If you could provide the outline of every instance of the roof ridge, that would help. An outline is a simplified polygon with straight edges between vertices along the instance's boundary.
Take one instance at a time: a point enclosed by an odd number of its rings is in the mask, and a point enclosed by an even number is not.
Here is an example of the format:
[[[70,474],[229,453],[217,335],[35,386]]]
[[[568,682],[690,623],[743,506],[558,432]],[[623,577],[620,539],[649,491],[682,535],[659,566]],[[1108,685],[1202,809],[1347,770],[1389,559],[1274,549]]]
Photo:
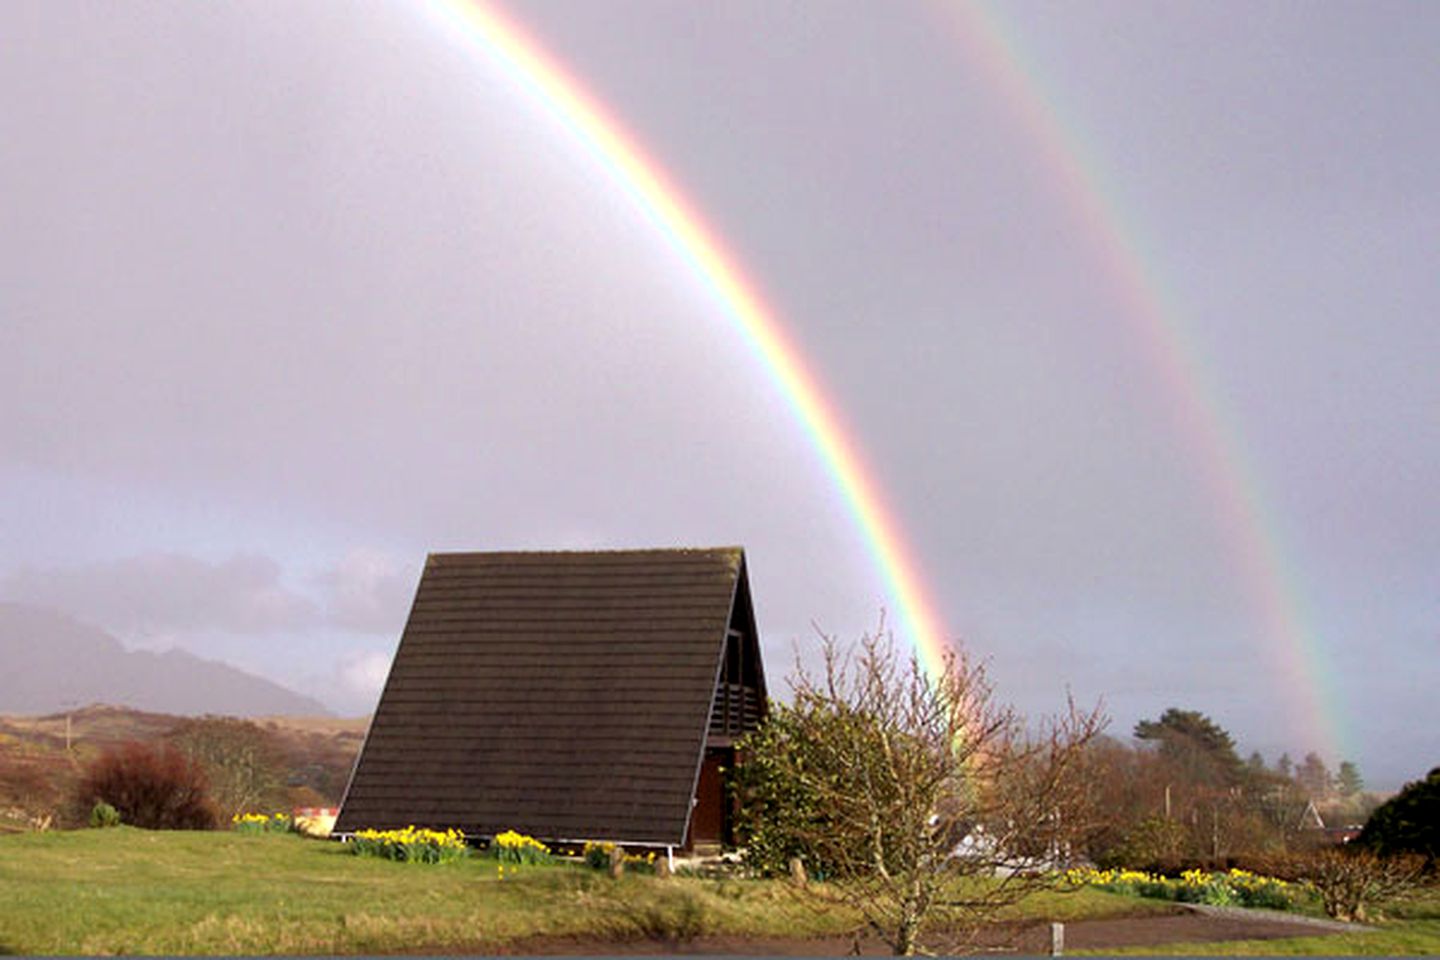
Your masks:
[[[431,551],[426,555],[432,557],[463,556],[577,556],[649,553],[717,553],[744,552],[744,545],[733,544],[728,545],[701,547],[694,546],[646,547],[610,547],[591,549],[520,549]]]

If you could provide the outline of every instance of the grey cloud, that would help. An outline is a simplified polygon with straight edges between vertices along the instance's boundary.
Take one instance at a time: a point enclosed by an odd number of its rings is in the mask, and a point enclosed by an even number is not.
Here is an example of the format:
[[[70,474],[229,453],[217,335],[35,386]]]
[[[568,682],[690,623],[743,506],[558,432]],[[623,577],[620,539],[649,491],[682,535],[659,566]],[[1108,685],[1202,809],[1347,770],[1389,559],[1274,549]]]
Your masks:
[[[307,629],[322,623],[321,611],[313,601],[288,587],[282,580],[280,565],[272,558],[255,554],[238,554],[217,563],[178,553],[150,553],[116,560],[98,562],[70,568],[21,568],[0,579],[0,595],[10,600],[49,606],[129,636],[211,631],[241,634],[270,634]]]
[[[323,593],[327,621],[331,626],[355,632],[398,636],[406,617],[418,577],[418,565],[403,563],[385,552],[368,549],[357,549],[351,551],[333,567],[313,579]]]

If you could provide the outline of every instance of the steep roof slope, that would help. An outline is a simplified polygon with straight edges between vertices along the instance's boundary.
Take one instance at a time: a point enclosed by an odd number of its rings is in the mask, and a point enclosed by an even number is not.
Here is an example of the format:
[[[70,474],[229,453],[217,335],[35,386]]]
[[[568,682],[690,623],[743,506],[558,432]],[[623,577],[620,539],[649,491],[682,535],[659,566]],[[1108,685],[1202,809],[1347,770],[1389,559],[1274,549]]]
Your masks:
[[[481,836],[512,829],[551,839],[600,838],[659,844],[683,842],[719,669],[737,591],[747,589],[741,548],[593,552],[436,554],[429,556],[401,642],[337,823],[337,831],[421,825],[456,827]]]

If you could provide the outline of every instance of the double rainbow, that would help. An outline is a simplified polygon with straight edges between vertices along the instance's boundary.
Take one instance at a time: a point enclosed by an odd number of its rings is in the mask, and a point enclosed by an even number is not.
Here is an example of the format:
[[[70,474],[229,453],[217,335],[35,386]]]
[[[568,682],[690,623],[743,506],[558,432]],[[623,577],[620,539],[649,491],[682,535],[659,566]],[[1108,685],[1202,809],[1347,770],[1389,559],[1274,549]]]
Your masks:
[[[1286,573],[1278,531],[1221,396],[1206,377],[1197,348],[1129,234],[1117,205],[1107,198],[1098,175],[1088,168],[1079,138],[1069,131],[998,18],[980,4],[948,3],[957,36],[1049,164],[1053,180],[1111,282],[1134,337],[1169,394],[1182,431],[1188,436],[1220,514],[1220,520],[1257,610],[1300,731],[1323,737],[1325,747],[1336,749],[1339,706],[1323,673],[1324,659],[1314,633],[1303,623],[1297,587]],[[575,140],[637,204],[699,280],[711,290],[777,384],[829,470],[868,546],[894,605],[899,635],[911,642],[926,670],[936,671],[950,647],[896,518],[885,504],[872,473],[832,403],[738,263],[659,166],[585,88],[510,19],[480,0],[431,0],[434,11],[476,51],[489,58],[553,118],[569,130]]]

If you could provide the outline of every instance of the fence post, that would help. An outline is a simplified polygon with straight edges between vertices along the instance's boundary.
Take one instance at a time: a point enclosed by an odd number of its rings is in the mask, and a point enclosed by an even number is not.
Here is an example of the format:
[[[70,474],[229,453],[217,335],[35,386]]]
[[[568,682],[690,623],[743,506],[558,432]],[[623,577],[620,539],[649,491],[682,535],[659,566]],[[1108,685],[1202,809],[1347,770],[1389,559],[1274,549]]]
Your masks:
[[[802,859],[797,856],[790,858],[788,864],[790,877],[792,884],[798,887],[802,887],[806,886],[808,878]]]
[[[612,849],[610,852],[609,875],[613,878],[618,879],[622,876],[624,869],[625,852],[623,848],[617,844]]]

